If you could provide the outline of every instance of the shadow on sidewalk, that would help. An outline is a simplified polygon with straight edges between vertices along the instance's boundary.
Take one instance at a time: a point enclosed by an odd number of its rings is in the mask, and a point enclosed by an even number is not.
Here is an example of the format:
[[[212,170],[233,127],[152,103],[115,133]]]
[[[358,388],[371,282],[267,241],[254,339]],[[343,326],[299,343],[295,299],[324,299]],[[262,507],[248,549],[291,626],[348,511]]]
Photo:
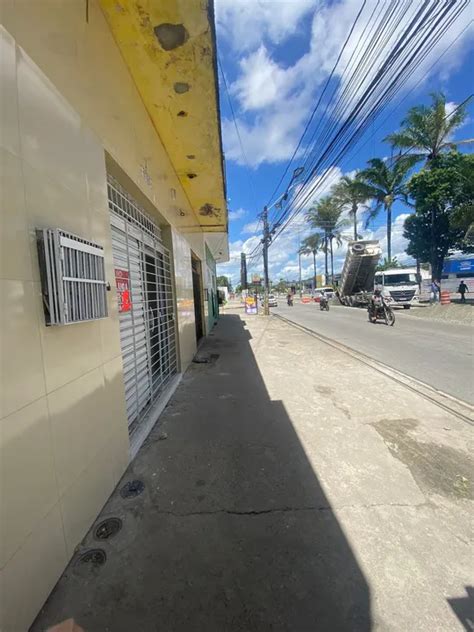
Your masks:
[[[90,532],[82,545],[87,548],[100,546],[107,552],[107,563],[97,567],[71,562],[31,630],[38,631],[72,616],[87,632],[144,632],[165,631],[216,632],[251,631],[326,632],[371,630],[370,595],[368,586],[281,401],[271,401],[249,343],[249,335],[240,316],[225,315],[199,352],[214,358],[209,364],[193,364],[154,430],[119,484],[138,478],[146,485],[142,495],[124,500],[116,489],[96,523],[109,516],[121,517],[124,527],[115,537],[98,543]]]

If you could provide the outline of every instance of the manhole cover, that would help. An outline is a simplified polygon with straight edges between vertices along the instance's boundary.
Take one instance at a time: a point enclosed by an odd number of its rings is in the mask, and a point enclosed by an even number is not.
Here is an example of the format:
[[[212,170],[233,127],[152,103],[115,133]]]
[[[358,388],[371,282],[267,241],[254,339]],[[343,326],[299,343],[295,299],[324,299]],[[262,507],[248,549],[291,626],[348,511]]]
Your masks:
[[[123,498],[129,498],[134,497],[140,495],[143,491],[145,486],[143,482],[139,480],[133,480],[135,481],[130,481],[125,484],[121,489],[120,493]]]
[[[100,540],[105,540],[109,538],[113,537],[121,530],[122,526],[122,521],[118,518],[110,518],[101,522],[95,529],[94,534],[95,539]]]
[[[94,566],[99,566],[105,564],[107,557],[105,551],[102,549],[90,549],[82,554],[79,558],[78,562],[85,564],[90,564]]]

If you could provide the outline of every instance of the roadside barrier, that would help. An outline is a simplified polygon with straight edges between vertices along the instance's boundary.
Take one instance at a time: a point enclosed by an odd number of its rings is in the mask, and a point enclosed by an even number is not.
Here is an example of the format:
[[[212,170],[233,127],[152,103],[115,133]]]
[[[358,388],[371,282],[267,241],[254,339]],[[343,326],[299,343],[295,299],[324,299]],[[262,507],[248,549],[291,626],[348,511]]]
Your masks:
[[[445,290],[442,290],[440,296],[440,301],[442,305],[449,305],[451,302],[450,292]]]
[[[308,297],[302,297],[301,299],[301,303],[310,303],[312,300],[312,298]]]

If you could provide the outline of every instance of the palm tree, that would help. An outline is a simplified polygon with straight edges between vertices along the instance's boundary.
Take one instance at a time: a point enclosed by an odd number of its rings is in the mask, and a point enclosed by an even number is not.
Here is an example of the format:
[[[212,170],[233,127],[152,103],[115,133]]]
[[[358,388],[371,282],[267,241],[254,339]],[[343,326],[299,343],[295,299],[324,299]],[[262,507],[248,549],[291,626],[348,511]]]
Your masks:
[[[342,210],[348,210],[353,219],[354,237],[355,242],[358,238],[357,229],[357,213],[360,205],[365,209],[369,208],[365,204],[370,197],[370,194],[365,184],[361,180],[358,172],[353,178],[345,174],[331,189],[331,194],[340,206]]]
[[[400,130],[387,136],[384,140],[393,146],[402,149],[411,149],[415,150],[412,155],[416,156],[418,161],[426,159],[428,163],[440,155],[443,151],[455,149],[457,145],[474,142],[474,138],[458,141],[450,140],[456,129],[460,127],[466,118],[467,114],[464,106],[460,107],[451,114],[446,110],[446,99],[443,93],[431,93],[432,102],[431,106],[416,106],[410,109],[406,117],[402,122]]]
[[[406,186],[409,172],[418,160],[417,156],[405,155],[391,161],[387,161],[377,158],[369,160],[367,168],[360,172],[359,176],[367,188],[367,192],[374,202],[366,221],[366,226],[384,209],[386,213],[387,235],[387,260],[391,261],[391,242],[392,208],[395,201],[400,201],[410,207]]]
[[[316,256],[317,252],[321,249],[322,245],[322,238],[320,233],[315,233],[308,236],[303,240],[299,249],[299,255],[306,255],[313,254],[314,278],[314,287],[316,290],[317,284],[317,275]]]
[[[339,246],[342,242],[342,230],[348,225],[348,220],[341,218],[342,210],[336,200],[331,196],[322,197],[307,213],[307,218],[312,226],[323,231],[323,243],[322,248],[325,253],[325,265],[326,283],[328,276],[328,251],[331,259],[331,272],[332,284],[334,280],[333,241],[335,240]]]

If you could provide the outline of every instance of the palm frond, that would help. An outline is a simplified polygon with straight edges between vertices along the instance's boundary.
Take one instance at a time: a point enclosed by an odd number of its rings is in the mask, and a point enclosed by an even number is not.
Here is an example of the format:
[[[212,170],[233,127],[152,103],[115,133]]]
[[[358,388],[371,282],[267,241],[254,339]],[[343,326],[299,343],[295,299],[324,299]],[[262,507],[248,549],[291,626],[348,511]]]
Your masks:
[[[365,219],[364,225],[366,230],[367,229],[371,221],[377,217],[380,212],[384,207],[383,203],[376,203],[370,210]]]

